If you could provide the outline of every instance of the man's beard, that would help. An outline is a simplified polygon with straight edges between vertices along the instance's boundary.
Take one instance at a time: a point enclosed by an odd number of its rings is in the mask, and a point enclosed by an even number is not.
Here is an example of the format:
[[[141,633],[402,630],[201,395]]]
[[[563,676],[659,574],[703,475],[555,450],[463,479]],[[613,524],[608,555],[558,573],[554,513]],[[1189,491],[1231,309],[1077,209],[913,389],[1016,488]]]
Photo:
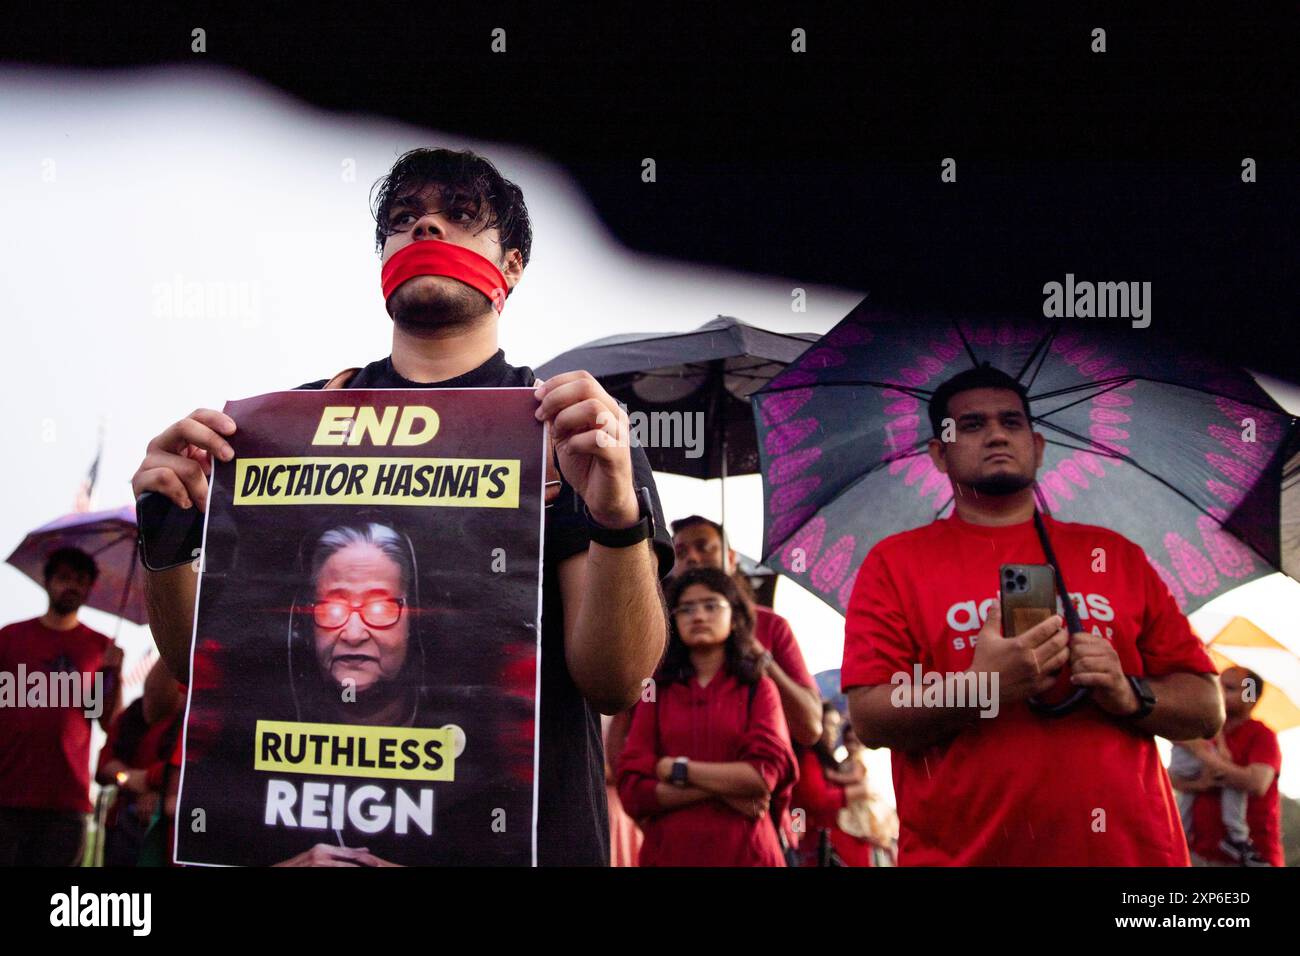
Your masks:
[[[63,615],[70,614],[78,610],[82,606],[83,602],[78,595],[62,594],[51,601],[52,609],[59,614]]]
[[[1008,496],[1019,492],[1031,486],[1034,480],[1032,476],[1001,473],[969,483],[971,488],[978,494],[994,497]]]
[[[480,292],[459,281],[448,279],[444,281],[418,282],[408,281],[398,288],[388,300],[388,309],[394,323],[410,334],[428,336],[473,323],[483,318],[491,309],[490,301]]]

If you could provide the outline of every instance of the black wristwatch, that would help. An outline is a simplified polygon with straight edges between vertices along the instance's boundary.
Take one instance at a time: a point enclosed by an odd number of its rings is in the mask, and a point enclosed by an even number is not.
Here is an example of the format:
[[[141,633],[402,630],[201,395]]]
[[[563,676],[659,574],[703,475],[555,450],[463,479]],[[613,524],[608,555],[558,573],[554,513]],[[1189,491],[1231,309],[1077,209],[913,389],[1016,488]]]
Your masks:
[[[1145,678],[1126,674],[1126,678],[1136,694],[1139,704],[1139,709],[1128,717],[1132,720],[1139,720],[1149,715],[1156,706],[1156,697],[1149,683]]]
[[[678,787],[685,787],[687,783],[688,758],[683,756],[678,756],[673,763],[670,778],[670,783]]]
[[[606,528],[595,522],[585,502],[583,504],[583,511],[590,540],[605,547],[614,548],[625,548],[653,538],[656,530],[652,503],[649,488],[642,485],[637,494],[640,511],[640,521],[626,529],[612,529]]]

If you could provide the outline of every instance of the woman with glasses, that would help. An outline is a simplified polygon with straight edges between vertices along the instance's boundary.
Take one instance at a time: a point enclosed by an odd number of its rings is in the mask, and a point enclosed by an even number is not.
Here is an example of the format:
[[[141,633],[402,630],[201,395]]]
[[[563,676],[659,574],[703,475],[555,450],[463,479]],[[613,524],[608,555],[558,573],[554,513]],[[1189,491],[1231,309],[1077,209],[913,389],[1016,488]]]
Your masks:
[[[774,798],[787,794],[798,774],[777,688],[743,652],[753,627],[753,611],[731,578],[716,568],[695,568],[673,578],[666,593],[671,614],[669,643],[653,684],[637,705],[619,766],[619,794],[626,811],[639,821],[645,834],[638,863],[642,866],[786,866],[769,808]]]

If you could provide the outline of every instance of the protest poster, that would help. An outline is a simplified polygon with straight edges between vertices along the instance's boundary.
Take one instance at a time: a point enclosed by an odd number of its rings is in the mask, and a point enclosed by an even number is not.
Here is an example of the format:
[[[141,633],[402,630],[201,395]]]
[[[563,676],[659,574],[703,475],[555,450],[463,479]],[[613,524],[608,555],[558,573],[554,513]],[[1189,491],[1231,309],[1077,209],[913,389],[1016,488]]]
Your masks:
[[[175,861],[202,865],[273,865],[291,860],[318,844],[364,848],[381,861],[401,865],[536,865],[536,773],[545,435],[530,388],[288,391],[228,403],[224,410],[236,423],[233,461],[213,463],[201,560],[176,821]]]

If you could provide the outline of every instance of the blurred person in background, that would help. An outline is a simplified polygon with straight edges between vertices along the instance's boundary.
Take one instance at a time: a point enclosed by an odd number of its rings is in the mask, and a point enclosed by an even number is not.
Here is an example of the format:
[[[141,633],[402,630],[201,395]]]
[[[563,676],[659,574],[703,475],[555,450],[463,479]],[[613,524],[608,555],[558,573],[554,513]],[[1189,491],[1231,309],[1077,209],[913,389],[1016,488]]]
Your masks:
[[[637,822],[625,812],[619,799],[617,788],[617,769],[626,737],[622,736],[616,741],[610,739],[610,728],[620,715],[602,716],[602,730],[605,742],[605,757],[607,798],[609,810],[610,834],[610,865],[616,867],[634,867],[638,865],[638,858],[643,838]]]
[[[180,684],[173,678],[163,661],[157,660],[146,676],[142,695],[119,714],[110,727],[105,745],[100,753],[96,779],[101,786],[117,785],[118,791],[107,812],[103,866],[137,866],[145,835],[160,808],[167,764],[180,735],[184,701]]]
[[[0,865],[75,866],[82,863],[88,814],[94,809],[89,797],[91,725],[95,719],[107,731],[120,701],[119,672],[123,653],[110,638],[79,622],[79,609],[86,603],[99,572],[93,557],[78,548],[62,548],[51,553],[43,570],[49,608],[42,616],[0,628]],[[44,687],[38,700],[31,692]]]
[[[869,796],[866,780],[866,768],[855,753],[840,758],[841,736],[846,724],[833,703],[827,702],[823,704],[822,737],[811,747],[799,747],[800,776],[792,794],[792,814],[803,810],[805,834],[800,843],[801,866],[841,865],[846,866],[871,866],[873,846],[867,835],[853,835],[841,828],[841,813],[851,805],[866,805]],[[855,829],[856,815],[845,820]],[[858,754],[862,746],[857,742]]]
[[[843,722],[843,739],[846,756],[838,773],[828,772],[828,779],[845,784],[860,782],[866,787],[865,796],[852,795],[837,817],[838,829],[849,839],[868,842],[871,847],[871,866],[897,866],[898,817],[895,808],[884,800],[870,786],[866,776],[865,756],[867,748],[858,737],[848,720]]]
[[[1171,763],[1170,778],[1182,804],[1190,796],[1190,812],[1184,816],[1194,862],[1280,867],[1285,865],[1281,836],[1280,805],[1277,782],[1281,765],[1281,754],[1276,732],[1251,716],[1265,685],[1255,672],[1235,665],[1224,670],[1220,676],[1227,718],[1215,746],[1204,746],[1197,755],[1201,763],[1200,772],[1191,778],[1177,776]],[[1228,829],[1225,804],[1244,803],[1245,840]]]

